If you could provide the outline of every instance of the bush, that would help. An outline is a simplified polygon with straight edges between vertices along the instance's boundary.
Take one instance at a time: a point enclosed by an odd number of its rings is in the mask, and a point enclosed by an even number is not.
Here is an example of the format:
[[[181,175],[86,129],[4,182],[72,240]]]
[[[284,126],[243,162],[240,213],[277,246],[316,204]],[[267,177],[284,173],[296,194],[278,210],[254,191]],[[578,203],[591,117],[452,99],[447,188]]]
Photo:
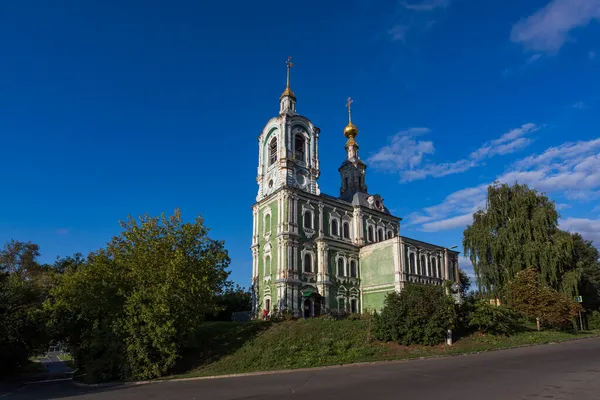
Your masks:
[[[495,306],[484,300],[476,300],[473,310],[467,315],[468,326],[482,333],[487,333],[497,335],[510,335],[518,331],[522,327],[518,313],[511,309],[503,306]]]
[[[374,324],[373,333],[375,338],[382,341],[395,341],[404,345],[420,344],[433,345],[440,343],[445,339],[447,330],[454,327],[457,317],[453,301],[450,297],[445,295],[443,288],[438,286],[414,285],[408,285],[399,293],[390,293],[386,298],[383,310],[381,314],[374,313]]]
[[[595,330],[596,330],[600,329],[600,311],[593,311],[591,315],[588,318],[588,329]]]

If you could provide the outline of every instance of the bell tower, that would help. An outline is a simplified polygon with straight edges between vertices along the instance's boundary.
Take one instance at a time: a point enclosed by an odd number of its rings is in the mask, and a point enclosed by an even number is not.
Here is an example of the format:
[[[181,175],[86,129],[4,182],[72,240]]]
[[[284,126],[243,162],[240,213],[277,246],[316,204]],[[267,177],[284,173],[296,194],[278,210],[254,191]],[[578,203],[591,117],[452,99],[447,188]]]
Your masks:
[[[293,187],[312,194],[320,195],[320,190],[317,182],[320,172],[318,153],[318,142],[320,131],[309,119],[298,114],[296,110],[296,96],[291,88],[290,77],[293,64],[289,56],[286,62],[287,72],[285,89],[280,97],[280,108],[278,117],[271,118],[258,138],[259,144],[259,156],[257,182],[259,187],[256,200],[259,201],[283,187]]]
[[[358,128],[352,122],[351,106],[354,101],[349,96],[347,103],[349,123],[344,130],[344,134],[348,139],[345,146],[346,154],[346,158],[338,170],[340,173],[341,178],[340,199],[349,200],[358,192],[367,193],[367,188],[365,180],[367,165],[359,158],[358,151],[359,147],[355,139],[358,134]]]

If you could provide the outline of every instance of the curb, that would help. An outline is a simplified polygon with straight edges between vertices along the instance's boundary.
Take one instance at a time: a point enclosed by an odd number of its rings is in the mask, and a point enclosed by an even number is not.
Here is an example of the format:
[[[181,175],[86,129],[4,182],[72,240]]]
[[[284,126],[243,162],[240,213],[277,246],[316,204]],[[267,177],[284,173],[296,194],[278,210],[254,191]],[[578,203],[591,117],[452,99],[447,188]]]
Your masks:
[[[184,378],[162,379],[128,382],[113,382],[94,384],[87,384],[78,382],[73,379],[72,382],[75,386],[89,388],[124,387],[175,382],[222,379],[282,374],[286,374],[296,372],[318,371],[346,367],[359,367],[373,365],[404,363],[416,361],[464,356],[509,350],[523,348],[550,345],[574,341],[580,341],[600,338],[600,333],[594,335],[582,338],[572,338],[544,343],[528,344],[515,346],[449,354],[426,356],[401,359],[373,361],[305,368],[264,371],[259,371],[244,373],[218,375]]]

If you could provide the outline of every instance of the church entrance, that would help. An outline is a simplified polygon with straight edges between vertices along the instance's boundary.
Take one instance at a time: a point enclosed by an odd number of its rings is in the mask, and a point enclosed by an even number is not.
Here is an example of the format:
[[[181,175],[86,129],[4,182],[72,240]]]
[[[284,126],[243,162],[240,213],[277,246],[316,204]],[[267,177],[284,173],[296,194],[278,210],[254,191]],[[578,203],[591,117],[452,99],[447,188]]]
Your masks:
[[[317,317],[321,315],[322,301],[322,296],[317,293],[308,291],[303,294],[303,309],[302,314],[304,318]]]

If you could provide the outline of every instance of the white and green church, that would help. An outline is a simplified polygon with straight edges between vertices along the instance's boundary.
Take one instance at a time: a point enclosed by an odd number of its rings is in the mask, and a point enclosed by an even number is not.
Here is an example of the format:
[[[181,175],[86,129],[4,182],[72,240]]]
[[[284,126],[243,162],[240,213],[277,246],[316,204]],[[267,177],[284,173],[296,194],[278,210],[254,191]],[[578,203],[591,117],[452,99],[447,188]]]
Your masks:
[[[401,236],[401,218],[391,215],[381,195],[370,193],[367,187],[366,164],[359,158],[357,141],[358,129],[352,122],[350,106],[352,101],[348,99],[349,124],[344,128],[346,157],[340,165],[340,192],[337,197],[320,192],[318,181],[320,174],[318,140],[321,131],[310,120],[296,112],[296,98],[290,87],[290,69],[292,65],[288,59],[287,72],[287,85],[280,98],[279,115],[269,120],[258,138],[259,152],[257,177],[258,193],[253,207],[252,266],[255,315],[287,310],[298,316],[311,317],[326,313],[357,313],[381,309],[386,295],[394,291],[399,292],[407,282],[441,286],[445,281],[458,282],[458,251]]]

